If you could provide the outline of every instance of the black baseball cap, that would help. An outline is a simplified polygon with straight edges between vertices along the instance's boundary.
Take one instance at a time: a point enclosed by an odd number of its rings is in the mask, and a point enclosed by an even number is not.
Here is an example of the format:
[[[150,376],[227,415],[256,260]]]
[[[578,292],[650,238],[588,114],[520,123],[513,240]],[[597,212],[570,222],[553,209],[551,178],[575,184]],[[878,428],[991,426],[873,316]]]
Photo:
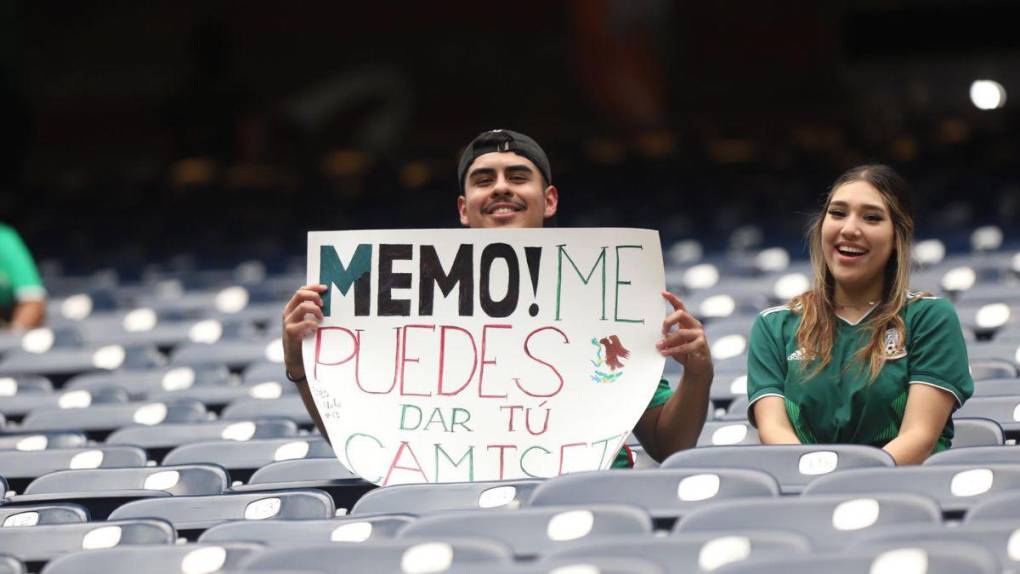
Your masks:
[[[463,192],[467,171],[474,160],[485,154],[493,152],[512,152],[530,160],[538,169],[545,180],[546,185],[552,185],[550,164],[547,155],[538,143],[527,135],[509,130],[501,129],[496,129],[481,133],[469,143],[461,154],[458,167],[458,179],[461,191]]]

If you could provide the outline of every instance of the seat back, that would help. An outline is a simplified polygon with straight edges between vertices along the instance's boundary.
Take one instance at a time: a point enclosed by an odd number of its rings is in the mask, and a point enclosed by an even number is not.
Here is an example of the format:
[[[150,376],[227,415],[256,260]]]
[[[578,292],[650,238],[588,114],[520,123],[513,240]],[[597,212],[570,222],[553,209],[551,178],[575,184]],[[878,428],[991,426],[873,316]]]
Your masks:
[[[645,470],[622,472],[612,470],[571,474],[549,479],[535,489],[529,502],[529,506],[574,505],[601,503],[631,504],[644,508],[654,517],[677,517],[699,506],[726,498],[779,496],[779,486],[771,475],[757,470],[714,468],[703,467]]]
[[[843,495],[791,497],[756,499],[742,499],[723,501],[695,510],[681,519],[673,529],[677,532],[688,532],[712,530],[773,529],[797,532],[807,537],[818,551],[840,550],[873,528],[889,525],[910,525],[941,522],[941,512],[934,500],[919,495],[893,494],[879,494],[856,497],[852,495]]]
[[[352,510],[352,514],[379,513],[395,513],[408,512],[418,514],[446,510],[485,509],[503,508],[510,509],[519,507],[526,503],[540,480],[513,480],[509,481],[489,481],[436,484],[411,484],[390,486],[373,490],[359,499]]]
[[[640,508],[623,505],[593,504],[582,507],[574,506],[555,506],[522,508],[514,511],[480,510],[441,513],[422,517],[408,525],[398,533],[399,538],[479,536],[501,541],[513,548],[514,554],[521,558],[539,556],[578,540],[593,540],[611,536],[652,533],[652,522],[650,516]]]
[[[776,479],[783,494],[798,493],[810,482],[829,473],[855,468],[878,467],[891,467],[896,465],[890,455],[880,449],[862,445],[749,445],[708,447],[683,450],[672,455],[663,462],[662,468],[717,467],[751,469],[768,473]]]

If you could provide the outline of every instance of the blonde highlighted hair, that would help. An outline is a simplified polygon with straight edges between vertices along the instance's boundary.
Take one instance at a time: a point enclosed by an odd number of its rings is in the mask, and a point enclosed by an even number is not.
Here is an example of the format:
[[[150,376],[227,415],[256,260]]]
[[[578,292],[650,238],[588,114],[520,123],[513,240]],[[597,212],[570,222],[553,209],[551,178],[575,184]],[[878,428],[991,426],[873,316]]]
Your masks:
[[[887,357],[885,333],[892,328],[898,333],[901,346],[906,341],[905,326],[900,312],[907,305],[910,274],[910,258],[914,227],[912,205],[905,181],[890,167],[879,164],[870,164],[852,168],[839,177],[829,190],[822,210],[814,217],[809,225],[807,237],[814,277],[813,288],[789,301],[789,307],[803,316],[797,332],[798,347],[804,350],[810,362],[809,379],[825,369],[831,361],[835,337],[836,319],[834,299],[834,279],[827,266],[822,250],[822,226],[834,192],[844,185],[855,182],[866,182],[879,192],[889,213],[894,229],[893,248],[884,270],[884,281],[881,299],[864,324],[870,340],[854,357],[854,361],[867,366],[872,382],[884,366]]]

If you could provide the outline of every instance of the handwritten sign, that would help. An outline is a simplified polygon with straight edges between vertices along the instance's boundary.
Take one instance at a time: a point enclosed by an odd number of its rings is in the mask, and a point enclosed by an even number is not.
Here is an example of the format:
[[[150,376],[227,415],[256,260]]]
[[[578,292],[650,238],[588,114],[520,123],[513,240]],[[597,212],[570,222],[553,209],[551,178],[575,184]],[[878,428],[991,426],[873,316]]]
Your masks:
[[[308,282],[326,284],[321,328],[302,345],[309,385],[339,461],[354,473],[377,484],[471,481],[550,476],[608,467],[652,398],[665,361],[655,350],[663,318],[664,273],[658,233],[651,230],[604,229],[450,230],[318,232],[309,233]]]

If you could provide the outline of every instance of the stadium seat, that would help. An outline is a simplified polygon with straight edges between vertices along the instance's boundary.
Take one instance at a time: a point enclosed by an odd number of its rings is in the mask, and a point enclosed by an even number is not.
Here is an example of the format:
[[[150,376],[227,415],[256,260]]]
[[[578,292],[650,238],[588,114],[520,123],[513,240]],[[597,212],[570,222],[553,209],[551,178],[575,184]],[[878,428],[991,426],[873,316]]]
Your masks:
[[[1011,492],[1005,492],[996,496],[988,498],[973,506],[964,517],[965,523],[972,523],[995,520],[1008,520],[1016,524],[1020,516],[1020,493],[1015,490]]]
[[[54,348],[44,353],[34,353],[21,349],[10,351],[0,362],[0,372],[16,375],[29,374],[66,376],[101,370],[112,370],[118,368],[130,368],[141,369],[159,366],[164,359],[153,347],[124,347],[117,345],[101,347],[75,348]]]
[[[88,508],[93,519],[104,519],[116,507],[134,500],[169,496],[221,494],[229,487],[229,478],[224,468],[211,464],[164,467],[114,468],[57,471],[38,478],[28,485],[23,494],[12,498],[10,504],[35,504],[60,501],[77,503]]]
[[[30,412],[45,409],[59,409],[86,408],[92,405],[128,403],[128,394],[122,389],[115,387],[109,387],[93,391],[76,390],[46,393],[47,392],[23,393],[0,400],[0,414],[10,417],[20,417]]]
[[[294,421],[300,426],[311,427],[314,423],[299,395],[292,394],[274,399],[264,399],[249,397],[237,399],[226,406],[221,415],[223,419],[229,420],[274,417],[288,418]]]
[[[807,484],[821,476],[834,472],[863,467],[891,467],[895,465],[891,456],[878,448],[861,445],[834,445],[765,445],[705,447],[680,451],[672,455],[663,462],[662,468],[735,468],[752,469],[768,473],[778,481],[780,491],[785,494],[799,494]]]
[[[266,491],[301,488],[314,488],[328,493],[333,499],[338,510],[350,511],[359,499],[377,487],[372,483],[362,480],[343,467],[335,457],[284,460],[267,464],[254,472],[245,485],[234,486],[233,492]]]
[[[1002,427],[994,420],[976,417],[954,417],[954,435],[952,442],[952,449],[982,446],[991,446],[1004,444],[1005,437]]]
[[[737,398],[747,396],[747,381],[746,370],[736,370],[724,372],[716,372],[710,390],[710,399],[713,404],[725,408]]]
[[[223,420],[183,423],[166,423],[154,426],[130,426],[119,429],[110,434],[104,442],[108,444],[128,444],[141,447],[150,451],[168,449],[191,443],[205,441],[228,440],[242,442],[253,440],[295,437],[298,431],[295,422],[284,419],[258,419],[252,420],[224,421]]]
[[[322,438],[300,437],[286,437],[271,439],[254,439],[246,441],[220,440],[190,443],[174,448],[163,459],[163,465],[180,464],[192,464],[213,461],[229,470],[234,480],[247,480],[256,469],[276,461],[309,458],[329,458],[335,461],[335,456],[331,447]]]
[[[28,526],[58,524],[81,523],[89,521],[89,515],[86,509],[80,505],[64,503],[62,504],[50,504],[34,506],[0,506],[0,528],[19,526]]]
[[[959,448],[955,447],[932,455],[924,461],[923,465],[966,465],[972,467],[995,464],[1020,464],[1020,448],[1013,446],[984,446],[982,447],[967,447]]]
[[[1020,528],[1015,520],[996,521],[991,520],[949,525],[944,524],[916,525],[908,529],[893,527],[876,529],[866,537],[854,544],[854,548],[875,549],[890,545],[907,545],[918,542],[929,544],[951,544],[961,542],[968,543],[983,547],[998,559],[1000,569],[1005,572],[1017,571],[1020,566],[1020,555],[1010,546],[1010,542],[1020,535]]]
[[[536,487],[528,502],[528,506],[581,505],[604,503],[628,504],[643,507],[654,519],[674,519],[696,508],[720,500],[744,497],[779,496],[779,486],[772,476],[762,471],[731,468],[711,468],[707,465],[703,467],[622,471],[612,470],[579,473],[550,478]]]
[[[375,541],[394,538],[397,532],[415,520],[414,516],[402,514],[381,514],[375,515],[344,517],[322,520],[282,521],[278,520],[256,521],[239,521],[224,523],[206,530],[198,539],[202,542],[250,541],[272,546],[316,544],[324,544],[332,542],[356,542]]]
[[[16,376],[0,376],[0,397],[6,399],[23,394],[50,393],[53,391],[53,384],[48,378],[37,375],[20,375]]]
[[[143,572],[147,574],[184,574],[235,571],[242,563],[261,550],[261,546],[256,544],[231,542],[223,544],[193,544],[166,546],[145,546],[123,547],[77,552],[60,557],[47,564],[45,572],[51,574],[134,574]]]
[[[979,381],[988,379],[1007,378],[1014,378],[1018,376],[1018,372],[1016,366],[1011,359],[997,358],[971,358],[969,363],[971,376],[974,381]],[[972,352],[970,347],[968,353]]]
[[[154,393],[187,389],[197,386],[219,386],[229,384],[230,372],[224,365],[208,365],[177,367],[159,367],[141,370],[118,370],[110,372],[89,373],[76,376],[66,382],[65,388],[70,389],[96,390],[112,386],[122,388],[127,391],[133,401],[148,400]]]
[[[714,574],[816,574],[822,572],[829,574],[901,574],[908,572],[931,574],[995,574],[999,572],[997,562],[992,555],[980,547],[962,543],[929,547],[912,545],[879,551],[832,554],[755,559],[740,562],[717,569]]]
[[[352,510],[352,514],[389,513],[398,513],[407,512],[415,514],[449,510],[488,509],[499,508],[514,509],[526,504],[532,493],[541,481],[526,479],[524,480],[466,482],[458,483],[432,484],[409,484],[389,486],[373,490],[361,498]]]
[[[912,493],[930,496],[940,504],[944,513],[951,514],[961,513],[988,498],[1020,487],[1020,464],[983,464],[979,466],[963,465],[942,465],[906,466],[889,469],[852,469],[818,478],[805,488],[803,496],[816,495],[846,495],[876,493]]]
[[[337,565],[343,564],[343,574],[361,574],[446,572],[461,566],[468,567],[468,571],[487,571],[489,566],[508,565],[512,559],[510,547],[493,540],[462,538],[443,538],[445,539],[393,540],[382,540],[356,544],[348,543],[291,547],[268,548],[250,558],[243,566],[242,572],[286,572],[295,571],[331,574],[337,571]]]
[[[917,524],[941,522],[941,512],[936,502],[931,498],[912,494],[880,494],[858,497],[848,494],[843,495],[787,497],[760,499],[740,499],[723,501],[697,509],[682,518],[673,529],[678,533],[705,531],[759,529],[792,531],[806,536],[817,551],[834,551],[845,547],[872,529],[889,525],[902,525],[905,529]]]
[[[0,528],[0,553],[13,556],[24,562],[46,562],[64,554],[84,550],[118,547],[124,545],[173,545],[176,539],[174,529],[165,521],[148,518],[128,520]]]
[[[69,469],[105,468],[120,467],[138,467],[147,465],[145,452],[137,447],[125,446],[100,446],[70,449],[56,449],[37,451],[0,451],[0,466],[11,487],[19,491],[30,481],[53,471]]]
[[[1008,438],[1017,438],[1013,435],[1020,434],[1020,395],[992,397],[980,397],[972,398],[956,411],[953,417],[975,417],[991,419],[999,423]]]
[[[21,427],[27,430],[55,430],[76,429],[91,433],[106,433],[121,427],[138,424],[147,425],[155,425],[163,423],[177,423],[207,420],[207,413],[203,404],[193,401],[178,401],[170,403],[154,402],[93,405],[88,408],[74,409],[41,409],[33,411],[26,416]]]
[[[749,422],[733,421],[713,421],[706,422],[698,438],[697,446],[754,445],[761,444],[757,430]]]
[[[177,347],[171,355],[171,364],[185,366],[207,364],[224,364],[233,369],[242,369],[253,363],[263,361],[282,362],[282,344],[279,338],[262,338],[255,340],[223,340],[212,344],[202,343],[188,343]]]
[[[154,517],[168,521],[179,531],[193,531],[202,530],[229,520],[300,519],[324,519],[333,517],[335,508],[332,499],[323,492],[309,489],[266,493],[244,493],[197,496],[182,496],[139,500],[122,505],[111,513],[109,519],[116,520],[145,517]]]
[[[993,379],[979,380],[975,381],[973,398],[980,397],[1009,396],[1020,396],[1020,378],[999,378]]]
[[[512,548],[516,558],[525,559],[541,556],[579,540],[595,540],[623,535],[649,535],[652,531],[652,520],[646,512],[634,506],[609,504],[594,504],[582,506],[548,506],[523,508],[511,511],[497,510],[481,510],[437,513],[421,517],[408,525],[397,534],[401,538],[480,536],[504,542]]]
[[[88,443],[85,434],[78,432],[57,432],[39,433],[17,432],[0,434],[0,451],[12,450],[23,451],[34,451],[50,449],[64,449],[81,447]]]
[[[612,557],[629,557],[650,559],[664,565],[670,574],[682,574],[708,572],[731,562],[777,555],[782,556],[807,554],[811,552],[811,547],[807,538],[792,532],[733,530],[725,532],[695,532],[675,533],[670,537],[648,536],[620,536],[580,542],[549,554],[543,562],[567,558]]]

